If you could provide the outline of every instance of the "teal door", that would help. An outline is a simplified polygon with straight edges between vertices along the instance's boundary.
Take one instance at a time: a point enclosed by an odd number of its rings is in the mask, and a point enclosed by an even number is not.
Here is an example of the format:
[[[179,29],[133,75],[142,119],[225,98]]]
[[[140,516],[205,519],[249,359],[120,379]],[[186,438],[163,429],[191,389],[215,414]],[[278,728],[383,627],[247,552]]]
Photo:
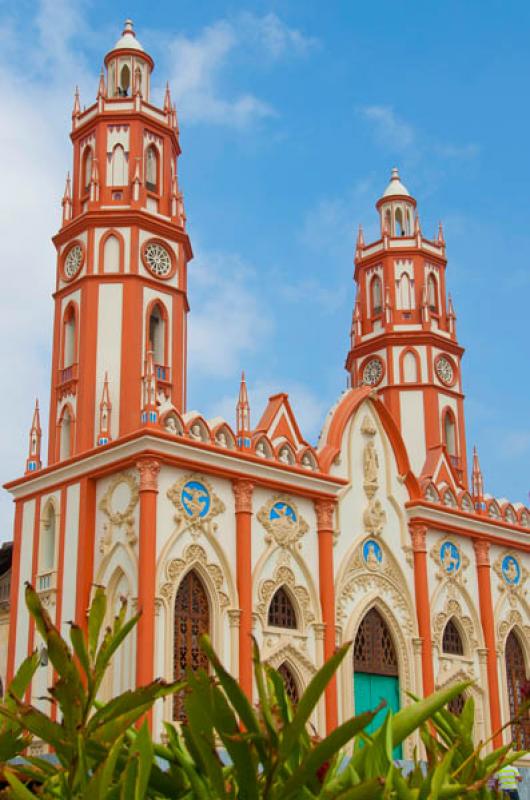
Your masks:
[[[354,650],[354,691],[355,713],[357,715],[365,711],[373,711],[384,699],[387,706],[378,713],[366,731],[370,733],[382,725],[389,711],[396,712],[400,709],[400,693],[397,658],[392,637],[384,620],[379,612],[372,608],[362,620],[356,636]],[[402,746],[394,748],[394,759],[402,758]]]
[[[383,698],[388,705],[378,713],[366,730],[370,734],[383,724],[389,709],[394,713],[398,711],[400,707],[399,679],[394,676],[355,672],[354,679],[354,691],[355,715],[372,710],[378,706]],[[402,749],[401,745],[394,749],[394,758],[398,759],[402,758]]]

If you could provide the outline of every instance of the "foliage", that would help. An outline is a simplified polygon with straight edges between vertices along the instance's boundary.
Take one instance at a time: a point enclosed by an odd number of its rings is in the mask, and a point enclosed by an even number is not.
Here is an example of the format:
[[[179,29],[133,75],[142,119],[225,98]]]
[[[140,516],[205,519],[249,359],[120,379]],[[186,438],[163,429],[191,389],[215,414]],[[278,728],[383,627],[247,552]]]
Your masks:
[[[223,667],[206,636],[201,643],[210,663],[211,676],[204,671],[190,673],[184,683],[166,684],[162,680],[123,694],[102,705],[96,698],[112,656],[137,622],[138,616],[126,621],[125,602],[110,627],[102,630],[107,608],[104,590],[97,588],[88,616],[87,633],[72,623],[69,646],[49,618],[32,587],[26,587],[26,601],[57,677],[49,693],[53,714],[45,714],[22,698],[38,666],[37,654],[24,661],[0,708],[0,758],[4,780],[9,784],[1,796],[23,800],[36,797],[101,800],[185,798],[203,800],[333,800],[438,800],[467,797],[471,800],[486,800],[497,795],[486,785],[499,766],[521,757],[507,746],[483,757],[473,741],[474,701],[468,698],[460,718],[447,711],[446,704],[469,685],[464,683],[440,691],[423,700],[415,700],[394,715],[389,712],[383,725],[371,735],[365,731],[379,709],[346,721],[322,741],[310,733],[312,717],[326,687],[348,651],[348,644],[338,650],[314,676],[295,709],[291,705],[279,673],[260,661],[258,648],[254,644],[254,668],[258,705],[253,707],[236,681]],[[166,723],[163,745],[152,740],[147,721],[155,700],[184,690],[184,706],[189,723],[179,728]],[[413,770],[406,777],[392,759],[392,749],[419,730],[428,759],[422,765],[416,756]],[[15,762],[5,763],[25,750],[32,736],[51,746],[57,758],[50,760],[27,755]],[[343,748],[353,745],[348,757]]]

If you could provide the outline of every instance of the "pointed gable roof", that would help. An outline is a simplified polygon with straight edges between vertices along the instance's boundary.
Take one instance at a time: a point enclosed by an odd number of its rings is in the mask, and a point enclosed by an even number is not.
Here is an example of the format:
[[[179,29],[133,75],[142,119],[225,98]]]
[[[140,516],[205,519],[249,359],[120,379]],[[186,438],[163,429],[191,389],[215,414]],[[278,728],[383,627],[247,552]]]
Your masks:
[[[291,443],[295,451],[303,445],[307,444],[303,437],[286,393],[278,393],[270,397],[268,403],[258,424],[253,433],[265,433],[274,445],[280,440],[285,439]]]
[[[425,463],[421,472],[420,481],[429,480],[438,486],[442,483],[446,483],[453,491],[457,496],[463,485],[459,479],[457,474],[449,458],[443,445],[437,445],[428,449]]]

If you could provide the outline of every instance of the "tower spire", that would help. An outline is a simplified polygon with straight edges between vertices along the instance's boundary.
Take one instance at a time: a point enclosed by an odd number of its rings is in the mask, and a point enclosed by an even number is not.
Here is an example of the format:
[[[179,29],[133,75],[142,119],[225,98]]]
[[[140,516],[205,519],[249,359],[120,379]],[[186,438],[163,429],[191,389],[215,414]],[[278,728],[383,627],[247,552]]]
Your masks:
[[[484,485],[483,476],[480,465],[477,449],[475,445],[473,452],[472,475],[472,493],[475,507],[479,512],[485,509],[484,499]]]
[[[158,416],[156,400],[157,394],[157,387],[153,356],[153,351],[149,350],[146,361],[145,372],[143,379],[143,406],[141,416],[141,422],[145,425],[152,425],[157,423]]]
[[[98,446],[108,444],[111,440],[110,428],[111,420],[111,413],[112,407],[109,393],[108,374],[106,371],[101,399],[99,407],[99,432],[97,442]]]
[[[172,112],[171,96],[170,92],[169,81],[166,84],[165,92],[163,109],[166,116],[169,116]]]
[[[239,395],[236,411],[236,420],[238,443],[239,447],[248,447],[250,444],[250,408],[244,370],[241,376]]]
[[[64,225],[71,220],[72,216],[72,208],[71,187],[71,183],[70,174],[68,171],[66,180],[65,189],[62,200],[62,224]]]
[[[40,470],[42,466],[41,457],[41,439],[42,433],[40,423],[40,416],[38,399],[36,399],[31,428],[30,427],[28,457],[26,463],[26,474]]]

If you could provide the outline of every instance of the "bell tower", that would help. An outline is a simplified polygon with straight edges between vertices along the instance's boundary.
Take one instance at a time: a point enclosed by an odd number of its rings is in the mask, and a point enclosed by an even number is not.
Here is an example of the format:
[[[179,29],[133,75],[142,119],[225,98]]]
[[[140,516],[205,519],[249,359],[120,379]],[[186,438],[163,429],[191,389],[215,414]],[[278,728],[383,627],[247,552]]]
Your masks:
[[[73,170],[67,178],[62,204],[62,227],[53,239],[57,252],[57,264],[50,414],[49,459],[50,465],[130,433],[145,423],[145,381],[153,388],[151,399],[158,408],[168,406],[185,413],[186,381],[187,264],[192,257],[177,169],[180,147],[176,112],[167,87],[162,109],[151,103],[151,76],[155,63],[137,39],[130,20],[126,21],[121,38],[106,56],[95,102],[83,110],[76,90],[72,118]],[[156,419],[156,410],[150,409],[149,420]]]
[[[461,371],[462,349],[457,341],[454,308],[446,293],[446,258],[444,237],[441,224],[433,240],[423,237],[415,201],[401,181],[398,170],[394,168],[388,186],[376,205],[380,221],[380,236],[376,242],[366,244],[360,227],[356,246],[354,278],[357,290],[352,322],[351,345],[346,364],[352,386],[370,385],[377,389],[400,428],[415,472],[421,474],[428,458],[436,449],[444,449],[458,482],[465,486],[467,481],[465,429]]]

